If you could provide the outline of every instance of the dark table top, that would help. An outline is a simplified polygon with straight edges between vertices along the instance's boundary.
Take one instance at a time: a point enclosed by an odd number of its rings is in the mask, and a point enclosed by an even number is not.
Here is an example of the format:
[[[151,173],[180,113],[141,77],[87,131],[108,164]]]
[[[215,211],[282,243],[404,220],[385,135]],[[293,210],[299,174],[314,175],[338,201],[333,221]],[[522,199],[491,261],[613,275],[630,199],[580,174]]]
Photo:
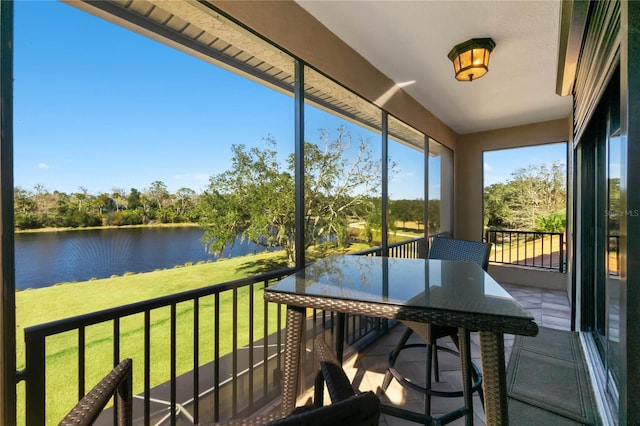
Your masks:
[[[532,321],[532,316],[517,303],[497,282],[476,263],[468,262],[425,259],[413,259],[342,255],[338,255],[325,258],[267,288],[267,292],[316,297],[399,306],[430,310],[439,310],[483,316],[497,316]]]

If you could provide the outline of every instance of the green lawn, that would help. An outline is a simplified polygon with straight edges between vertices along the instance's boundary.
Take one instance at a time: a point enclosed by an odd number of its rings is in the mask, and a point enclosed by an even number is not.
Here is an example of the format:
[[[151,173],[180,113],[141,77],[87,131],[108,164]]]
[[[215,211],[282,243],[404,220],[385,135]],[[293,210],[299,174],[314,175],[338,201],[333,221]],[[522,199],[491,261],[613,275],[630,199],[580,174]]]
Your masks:
[[[23,329],[30,326],[119,306],[263,273],[288,266],[283,251],[247,256],[188,266],[111,278],[58,285],[41,289],[24,290],[16,293],[17,349],[17,369],[25,368]],[[56,424],[77,401],[77,374],[78,332],[70,332],[48,338],[46,342],[46,364],[47,424]],[[112,344],[113,325],[109,323],[89,327],[86,331],[86,382],[88,389],[108,372],[113,361]],[[152,311],[151,318],[151,387],[169,381],[170,343],[170,307]],[[121,358],[130,357],[134,359],[134,394],[143,391],[143,373],[144,315],[138,314],[122,319],[120,324]],[[193,370],[193,323],[194,309],[192,301],[177,305],[177,375]],[[199,305],[200,325],[200,365],[213,360],[214,297],[210,296],[201,300]],[[230,330],[233,324],[231,292],[220,296],[220,355],[232,351],[231,335],[224,330]],[[238,289],[238,347],[248,344],[250,319],[247,312],[250,298],[249,288]],[[254,287],[254,340],[263,338],[263,290],[261,284]],[[18,386],[18,424],[24,424],[24,382]],[[277,317],[275,305],[269,305],[269,333],[275,332]],[[353,245],[348,251],[363,250],[365,245]]]
[[[176,293],[262,273],[267,269],[286,264],[282,252],[275,252],[134,275],[75,283],[64,284],[46,288],[16,292],[17,348],[18,370],[25,367],[23,329],[29,326]],[[48,338],[46,342],[47,423],[55,424],[77,400],[77,364],[78,332],[70,332]],[[151,387],[169,380],[170,340],[170,307],[151,312]],[[112,323],[95,325],[86,329],[87,367],[87,386],[91,386],[105,374],[112,363]],[[121,357],[132,357],[134,361],[134,390],[137,394],[143,390],[143,367],[144,315],[138,314],[123,319],[120,325]],[[193,370],[193,302],[185,302],[177,306],[177,375]],[[201,345],[199,353],[201,365],[213,360],[214,297],[210,296],[201,300],[199,308]],[[233,326],[231,292],[220,297],[220,331],[229,339],[221,339],[219,351],[222,355],[232,350],[231,337],[223,332]],[[238,289],[238,346],[248,344],[249,328],[249,315],[241,309],[249,305],[249,288]],[[262,285],[255,285],[254,339],[261,339],[263,331]],[[24,401],[19,397],[18,413],[23,424]],[[275,306],[272,306],[270,331],[275,331]],[[21,394],[24,388],[22,383],[19,388]]]

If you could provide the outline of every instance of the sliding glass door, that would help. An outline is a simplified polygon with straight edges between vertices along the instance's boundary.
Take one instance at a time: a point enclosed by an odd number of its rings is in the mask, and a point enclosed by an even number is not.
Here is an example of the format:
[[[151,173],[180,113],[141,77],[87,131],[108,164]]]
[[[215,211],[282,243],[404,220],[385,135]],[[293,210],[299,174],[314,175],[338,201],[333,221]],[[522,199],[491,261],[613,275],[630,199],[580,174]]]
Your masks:
[[[590,331],[602,368],[601,381],[610,403],[615,407],[618,402],[618,387],[620,376],[620,359],[619,340],[620,292],[619,269],[620,217],[628,213],[621,204],[620,189],[621,171],[620,117],[619,106],[619,73],[616,71],[577,148],[579,174],[577,190],[580,201],[579,227],[580,231],[580,278],[582,293],[582,330]]]

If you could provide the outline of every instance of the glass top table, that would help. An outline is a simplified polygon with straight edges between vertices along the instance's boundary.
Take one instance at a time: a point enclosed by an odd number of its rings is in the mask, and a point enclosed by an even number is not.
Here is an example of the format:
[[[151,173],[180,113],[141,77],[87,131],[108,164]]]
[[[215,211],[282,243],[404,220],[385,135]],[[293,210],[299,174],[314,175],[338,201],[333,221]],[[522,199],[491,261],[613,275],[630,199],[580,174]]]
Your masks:
[[[339,255],[323,259],[265,289],[265,300],[287,305],[287,335],[283,376],[283,410],[294,409],[297,388],[299,358],[298,349],[301,341],[304,309],[308,307],[330,311],[437,324],[479,331],[485,391],[485,413],[487,425],[508,424],[503,333],[535,336],[538,330],[532,316],[525,310],[488,274],[474,262]]]

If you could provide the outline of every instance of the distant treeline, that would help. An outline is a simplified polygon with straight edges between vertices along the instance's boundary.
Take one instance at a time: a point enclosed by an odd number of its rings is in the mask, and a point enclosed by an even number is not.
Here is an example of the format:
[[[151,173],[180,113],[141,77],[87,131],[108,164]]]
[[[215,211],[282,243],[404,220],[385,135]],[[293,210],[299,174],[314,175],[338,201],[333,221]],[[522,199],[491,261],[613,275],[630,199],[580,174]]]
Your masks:
[[[114,188],[110,193],[90,194],[84,187],[80,187],[78,192],[68,193],[55,190],[51,191],[38,184],[31,190],[18,187],[14,188],[15,227],[19,230],[46,228],[76,228],[96,226],[117,226],[162,223],[199,223],[205,203],[200,202],[204,196],[189,188],[182,188],[174,193],[170,192],[162,181],[155,181],[147,188],[140,190],[132,188],[128,191],[121,188]],[[422,227],[424,220],[423,216],[424,200],[390,200],[390,213],[392,221],[405,228],[408,222],[414,222]],[[438,232],[440,220],[440,200],[429,200],[429,232]],[[381,202],[377,199],[372,201],[379,206]]]
[[[158,223],[176,223],[197,222],[199,218],[199,203],[201,195],[188,188],[182,188],[174,193],[169,192],[162,181],[154,181],[149,188],[140,191],[134,187],[127,191],[121,188],[114,188],[111,193],[91,194],[83,187],[79,187],[79,192],[69,193],[58,191],[51,192],[39,184],[31,190],[15,187],[14,194],[15,227],[20,230],[52,227],[56,228],[65,227],[116,226]]]

